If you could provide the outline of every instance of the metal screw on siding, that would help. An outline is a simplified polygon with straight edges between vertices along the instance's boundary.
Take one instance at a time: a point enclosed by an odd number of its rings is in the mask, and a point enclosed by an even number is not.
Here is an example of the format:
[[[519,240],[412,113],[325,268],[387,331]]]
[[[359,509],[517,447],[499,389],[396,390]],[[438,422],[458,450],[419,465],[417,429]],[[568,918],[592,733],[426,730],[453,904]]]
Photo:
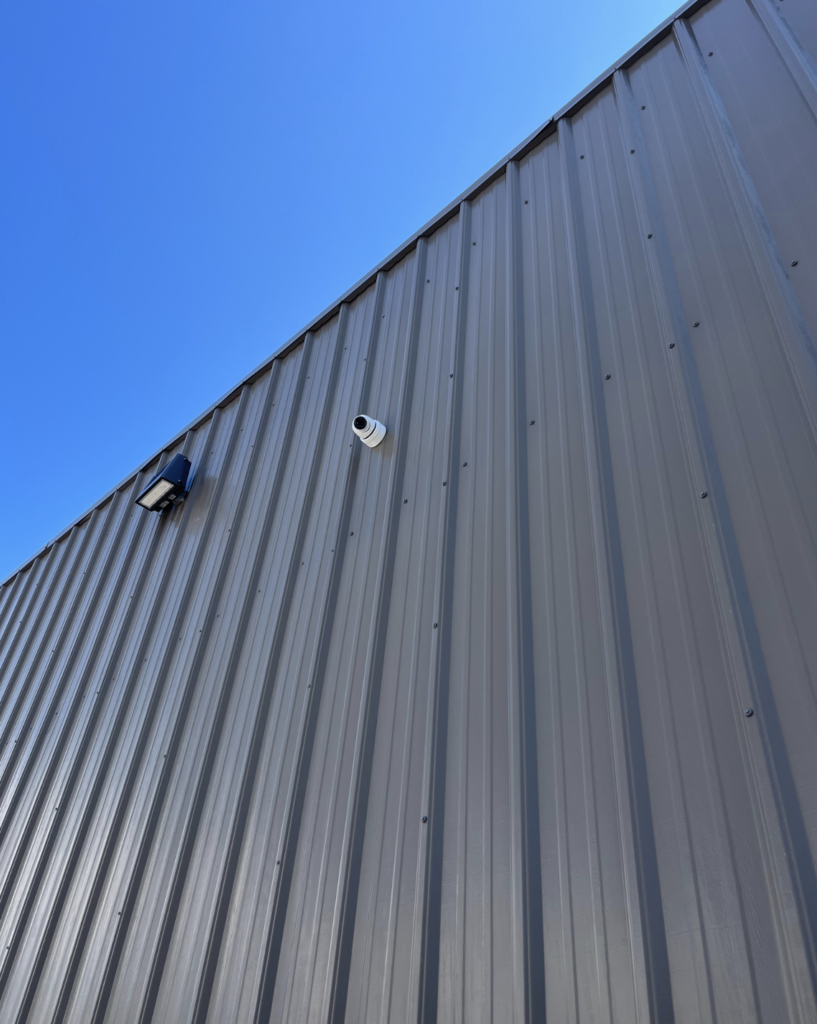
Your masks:
[[[463,468],[467,466],[467,462],[463,462],[462,465]]]
[[[709,51],[708,54],[708,56],[712,56],[713,55],[713,51]]]
[[[354,536],[354,532],[350,532],[350,536]]]
[[[427,279],[427,283],[430,283],[430,279]]]
[[[529,421],[529,425],[534,425],[535,423],[535,419],[534,421],[533,419]]]
[[[653,237],[652,233],[648,233],[647,236],[648,239],[651,239]]]
[[[669,346],[670,349],[672,349],[675,347],[675,343],[670,343]]]
[[[472,242],[472,245],[475,246],[476,246],[477,243],[476,242]]]
[[[433,628],[435,628],[435,630],[438,626],[438,623],[436,622],[434,623],[433,624]]]
[[[791,266],[794,267],[798,265],[798,261],[796,260],[795,260],[791,262]]]
[[[427,823],[427,816],[422,816],[422,823]]]
[[[630,152],[632,154],[634,154],[635,153],[635,149],[631,149]]]
[[[408,503],[408,499],[404,499],[403,502],[403,504],[407,504]]]
[[[700,496],[703,500],[704,499],[708,496],[708,492],[707,491],[704,491],[700,492]]]
[[[643,105],[641,107],[642,110],[645,110],[647,106]]]
[[[611,375],[610,374],[606,374],[605,376],[605,380],[607,380],[611,379]]]
[[[451,378],[453,378],[454,374],[452,373],[450,373],[449,376]]]
[[[584,154],[581,154],[579,158],[583,160],[585,158]]]
[[[696,328],[699,326],[699,321],[695,321],[693,324],[693,327]]]
[[[745,717],[752,717],[754,713],[753,708],[750,707],[745,709],[744,713]]]
[[[443,481],[442,484],[442,486],[446,486],[447,485],[447,481]]]

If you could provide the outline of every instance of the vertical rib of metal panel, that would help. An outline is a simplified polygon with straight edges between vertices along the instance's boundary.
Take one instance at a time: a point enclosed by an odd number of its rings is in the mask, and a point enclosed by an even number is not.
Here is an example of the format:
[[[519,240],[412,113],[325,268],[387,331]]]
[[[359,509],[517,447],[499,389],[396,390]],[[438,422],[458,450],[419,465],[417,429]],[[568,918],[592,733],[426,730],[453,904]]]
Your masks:
[[[716,0],[692,4],[355,291],[0,587],[0,1019],[23,1022],[137,1021],[446,1024],[498,1021],[809,1024],[817,1018],[817,629],[817,203],[817,10],[811,0]],[[132,502],[146,477],[182,448],[194,462],[188,500],[159,517]],[[386,439],[372,451],[355,440],[348,423],[361,410],[388,424]]]

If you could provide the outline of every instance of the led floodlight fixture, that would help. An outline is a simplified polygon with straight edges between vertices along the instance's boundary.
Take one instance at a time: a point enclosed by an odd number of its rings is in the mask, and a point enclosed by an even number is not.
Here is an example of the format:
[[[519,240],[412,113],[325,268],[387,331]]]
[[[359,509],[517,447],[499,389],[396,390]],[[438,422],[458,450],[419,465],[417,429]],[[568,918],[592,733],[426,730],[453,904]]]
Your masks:
[[[149,511],[161,511],[172,503],[176,505],[181,503],[187,494],[185,488],[191,464],[189,460],[182,454],[176,454],[158,475],[153,477],[136,499],[137,504]]]

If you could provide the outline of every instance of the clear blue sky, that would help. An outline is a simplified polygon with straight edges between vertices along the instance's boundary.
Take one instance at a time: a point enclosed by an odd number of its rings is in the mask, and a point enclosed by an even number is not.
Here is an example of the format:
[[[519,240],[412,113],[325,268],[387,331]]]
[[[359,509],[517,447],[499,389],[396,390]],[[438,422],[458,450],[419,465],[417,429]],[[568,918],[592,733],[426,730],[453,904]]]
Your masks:
[[[30,0],[4,4],[0,13],[0,436],[0,580],[204,409],[678,7],[680,0],[548,0],[369,2],[354,3],[144,0],[140,3]]]

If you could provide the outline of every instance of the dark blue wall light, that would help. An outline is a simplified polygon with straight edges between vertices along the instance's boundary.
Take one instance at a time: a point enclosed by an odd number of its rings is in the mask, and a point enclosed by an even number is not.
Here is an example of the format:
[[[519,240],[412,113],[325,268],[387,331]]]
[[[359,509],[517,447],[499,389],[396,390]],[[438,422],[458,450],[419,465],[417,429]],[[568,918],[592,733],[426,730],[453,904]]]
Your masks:
[[[160,473],[153,477],[137,498],[136,503],[149,511],[161,511],[171,503],[178,505],[183,501],[187,493],[185,489],[191,464],[184,454],[176,454]]]

